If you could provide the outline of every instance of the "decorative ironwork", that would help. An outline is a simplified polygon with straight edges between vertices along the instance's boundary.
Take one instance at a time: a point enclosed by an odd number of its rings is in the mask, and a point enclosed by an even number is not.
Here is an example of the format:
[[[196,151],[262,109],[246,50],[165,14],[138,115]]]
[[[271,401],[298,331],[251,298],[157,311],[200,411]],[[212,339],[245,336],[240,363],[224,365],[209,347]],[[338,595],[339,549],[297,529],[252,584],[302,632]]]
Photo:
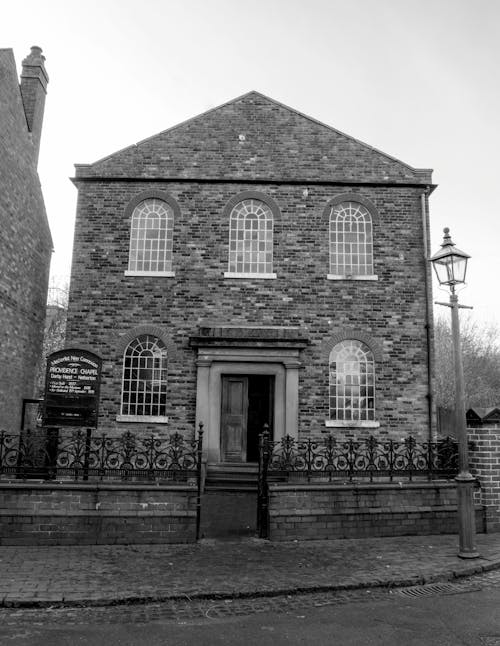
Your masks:
[[[267,472],[291,478],[322,479],[329,481],[352,481],[356,478],[372,480],[385,478],[392,482],[394,478],[406,478],[410,480],[418,476],[424,476],[429,479],[454,477],[458,471],[458,449],[456,441],[450,438],[435,442],[418,442],[415,438],[410,436],[399,442],[391,439],[381,440],[371,436],[365,439],[339,441],[330,435],[325,438],[300,440],[287,436],[278,441],[270,441],[263,433],[261,443],[261,468]]]
[[[269,533],[269,481],[285,481],[306,479],[307,481],[348,483],[356,480],[389,481],[406,479],[410,481],[417,477],[431,479],[456,477],[458,471],[458,443],[452,437],[435,442],[419,442],[411,435],[399,442],[391,439],[379,440],[371,436],[365,439],[338,440],[330,435],[324,438],[300,440],[287,436],[277,441],[271,441],[267,424],[259,438],[259,460],[257,526],[260,538],[267,538]]]
[[[0,475],[9,475],[18,478],[69,479],[76,480],[114,479],[127,480],[164,480],[185,481],[190,478],[197,478],[201,474],[198,468],[201,455],[202,431],[196,439],[189,440],[177,432],[163,439],[153,435],[144,436],[127,432],[117,436],[93,433],[90,429],[65,432],[55,429],[43,429],[14,435],[0,431]]]

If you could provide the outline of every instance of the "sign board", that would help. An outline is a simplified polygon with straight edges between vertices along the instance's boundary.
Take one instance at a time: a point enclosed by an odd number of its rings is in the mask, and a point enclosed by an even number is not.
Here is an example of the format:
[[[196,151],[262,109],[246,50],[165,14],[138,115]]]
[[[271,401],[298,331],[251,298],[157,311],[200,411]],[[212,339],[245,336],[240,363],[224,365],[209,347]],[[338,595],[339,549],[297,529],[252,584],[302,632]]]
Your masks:
[[[98,408],[102,361],[97,355],[89,351],[72,348],[58,351],[48,355],[45,386],[45,397],[43,421],[43,426],[68,426],[97,427]]]

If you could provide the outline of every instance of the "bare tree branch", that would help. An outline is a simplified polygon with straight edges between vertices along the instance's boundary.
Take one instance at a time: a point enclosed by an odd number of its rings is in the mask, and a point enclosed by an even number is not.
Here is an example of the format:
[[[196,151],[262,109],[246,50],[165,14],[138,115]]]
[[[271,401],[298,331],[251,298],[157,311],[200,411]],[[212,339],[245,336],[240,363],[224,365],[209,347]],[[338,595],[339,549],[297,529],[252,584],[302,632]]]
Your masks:
[[[500,332],[497,326],[493,324],[482,324],[473,320],[470,314],[461,314],[461,341],[464,371],[466,407],[487,407],[500,405]],[[435,398],[437,407],[454,408],[454,390],[453,347],[449,320],[440,315],[436,320],[435,327]]]

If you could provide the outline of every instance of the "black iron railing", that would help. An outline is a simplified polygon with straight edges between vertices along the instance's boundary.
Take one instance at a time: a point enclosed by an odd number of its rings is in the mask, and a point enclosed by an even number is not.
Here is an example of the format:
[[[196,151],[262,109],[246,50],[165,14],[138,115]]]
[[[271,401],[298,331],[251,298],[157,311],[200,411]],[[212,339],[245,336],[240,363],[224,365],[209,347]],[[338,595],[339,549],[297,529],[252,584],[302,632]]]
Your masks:
[[[323,438],[300,440],[287,436],[277,441],[272,441],[266,427],[260,437],[259,446],[258,513],[258,535],[265,538],[268,534],[268,504],[269,494],[268,485],[270,480],[286,482],[290,481],[350,483],[357,480],[370,482],[402,480],[452,478],[458,474],[458,446],[456,440],[448,438],[433,442],[421,442],[410,436],[401,441],[378,439],[372,436],[358,440],[338,440],[331,435]]]
[[[278,441],[266,440],[264,435],[263,449],[269,454],[267,458],[268,472],[277,472],[289,476],[305,478],[309,481],[319,477],[331,480],[344,480],[351,481],[356,478],[378,479],[383,477],[391,481],[395,478],[406,478],[411,481],[415,476],[424,476],[429,479],[454,477],[458,469],[458,450],[456,441],[449,438],[436,442],[418,442],[415,438],[410,436],[401,441],[376,439],[372,436],[363,440],[354,440],[338,441],[331,435],[322,439],[310,439],[299,441],[294,438],[287,436]]]
[[[175,481],[200,480],[201,473],[202,425],[197,438],[190,440],[177,432],[162,438],[152,435],[135,434],[127,432],[117,436],[85,430],[65,431],[54,429],[41,429],[34,431],[25,431],[16,435],[0,431],[0,475],[20,479],[35,478],[47,480],[127,480],[131,482],[150,481]]]

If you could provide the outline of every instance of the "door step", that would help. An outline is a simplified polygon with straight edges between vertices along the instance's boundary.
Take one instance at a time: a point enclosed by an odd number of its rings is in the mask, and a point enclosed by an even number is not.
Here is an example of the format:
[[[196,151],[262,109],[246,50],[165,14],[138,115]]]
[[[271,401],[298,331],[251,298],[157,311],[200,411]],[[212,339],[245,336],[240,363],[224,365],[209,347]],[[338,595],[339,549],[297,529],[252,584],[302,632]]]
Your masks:
[[[205,491],[217,490],[220,491],[257,491],[258,469],[258,465],[250,463],[235,464],[224,463],[220,464],[208,464],[205,482]]]
[[[214,464],[208,464],[205,482],[205,491],[249,491],[257,492],[258,484],[258,464],[254,463],[216,463]],[[280,476],[274,474],[269,476],[269,482],[286,481],[286,475]]]

